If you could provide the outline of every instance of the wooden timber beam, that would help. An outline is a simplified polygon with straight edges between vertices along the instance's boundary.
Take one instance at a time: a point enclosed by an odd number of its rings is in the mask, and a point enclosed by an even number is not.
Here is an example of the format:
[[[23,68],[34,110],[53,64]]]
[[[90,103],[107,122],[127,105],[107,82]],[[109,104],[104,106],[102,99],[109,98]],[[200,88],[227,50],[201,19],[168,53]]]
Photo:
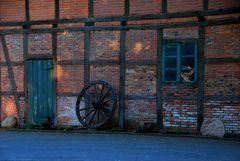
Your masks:
[[[58,43],[57,38],[57,31],[55,30],[58,26],[58,24],[56,23],[52,25],[53,32],[52,33],[52,51],[53,69],[54,69],[53,72],[54,77],[53,80],[53,99],[54,117],[53,115],[54,122],[53,122],[55,126],[57,123],[58,114],[57,109],[58,109],[57,102],[57,88],[58,82],[57,75],[58,73],[57,68],[58,64],[57,59],[57,47]],[[54,9],[55,21],[58,21],[60,18],[60,13],[59,0],[55,0]]]
[[[120,33],[120,45],[119,62],[120,75],[119,80],[120,80],[119,87],[119,127],[121,128],[125,128],[125,88],[126,70],[126,30],[121,30]],[[128,16],[129,14],[130,6],[129,8],[130,4],[129,0],[125,0],[124,3],[124,16]],[[121,26],[125,26],[127,25],[127,21],[123,20],[122,22],[121,20]]]
[[[8,50],[6,42],[4,35],[0,34],[0,38],[2,43],[3,52],[5,57],[6,63],[8,67],[8,71],[9,79],[11,83],[11,89],[14,94],[14,98],[17,110],[17,112],[19,120],[20,125],[24,124],[23,123],[23,117],[21,111],[20,103],[19,98],[17,91],[17,88],[14,75],[13,69],[11,64]]]
[[[30,20],[30,15],[29,4],[29,0],[25,0],[25,18],[26,22]]]
[[[197,74],[198,90],[197,107],[197,130],[200,131],[201,126],[204,119],[204,81],[205,65],[205,61],[204,57],[205,57],[204,51],[205,47],[205,30],[204,26],[199,26],[199,35],[198,46],[197,63]],[[200,21],[204,21],[204,18],[200,17],[199,20]]]
[[[84,86],[88,85],[90,82],[90,65],[89,61],[90,49],[90,43],[91,45],[90,34],[91,34],[89,30],[85,30],[84,33],[84,50],[85,48],[84,53]],[[88,18],[89,18],[93,17],[94,13],[93,0],[88,0]],[[93,23],[89,22],[85,22],[85,27],[83,28],[89,28],[93,25],[94,25]]]
[[[162,105],[163,103],[162,96],[163,95],[162,88],[162,56],[163,36],[163,29],[159,29],[157,33],[157,65],[156,64],[157,73],[156,78],[157,76],[156,90],[157,96],[156,96],[157,114],[157,124],[160,129],[163,128],[163,120]]]
[[[199,11],[185,12],[167,13],[155,14],[135,15],[114,16],[96,17],[76,18],[69,19],[49,20],[35,20],[29,21],[25,20],[25,21],[5,22],[0,22],[0,26],[13,26],[34,25],[54,24],[77,23],[82,23],[97,22],[101,22],[122,21],[127,21],[148,20],[166,19],[177,18],[186,18],[190,17],[209,16],[215,16],[220,15],[235,14],[240,13],[240,7],[233,7],[235,8],[230,8],[213,10]]]
[[[206,21],[202,22],[194,21],[185,22],[167,23],[156,24],[142,25],[136,25],[116,26],[93,26],[77,27],[73,27],[53,28],[36,28],[28,30],[16,29],[14,29],[0,30],[0,33],[7,35],[9,34],[26,33],[24,32],[33,33],[50,33],[54,31],[61,32],[68,31],[72,32],[87,31],[116,30],[128,30],[132,29],[139,30],[153,29],[168,28],[184,28],[188,27],[207,26],[213,26],[231,24],[236,24],[240,23],[240,17],[235,17],[233,18],[227,18],[211,20]]]
[[[206,11],[208,10],[209,6],[209,0],[203,0],[203,10]]]
[[[162,13],[167,13],[167,0],[162,0]]]

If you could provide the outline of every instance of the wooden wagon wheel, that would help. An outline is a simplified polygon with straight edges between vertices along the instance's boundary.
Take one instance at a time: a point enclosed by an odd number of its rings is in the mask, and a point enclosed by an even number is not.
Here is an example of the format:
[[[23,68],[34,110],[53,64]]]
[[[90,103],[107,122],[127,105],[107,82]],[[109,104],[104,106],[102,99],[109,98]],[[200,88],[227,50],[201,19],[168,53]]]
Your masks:
[[[99,80],[92,82],[88,85],[83,88],[79,95],[77,99],[76,108],[76,112],[78,119],[83,126],[90,128],[98,128],[102,126],[108,122],[112,117],[114,113],[116,108],[117,98],[115,91],[111,85],[105,81]]]

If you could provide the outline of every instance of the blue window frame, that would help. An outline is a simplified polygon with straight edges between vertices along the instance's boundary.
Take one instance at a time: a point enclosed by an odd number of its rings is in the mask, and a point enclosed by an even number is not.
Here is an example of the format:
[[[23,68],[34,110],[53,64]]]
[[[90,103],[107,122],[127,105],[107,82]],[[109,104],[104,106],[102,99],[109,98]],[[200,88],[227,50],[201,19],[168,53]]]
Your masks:
[[[164,82],[192,82],[196,81],[197,77],[197,44],[194,42],[186,42],[184,43],[167,43],[163,45],[163,56],[162,77]]]

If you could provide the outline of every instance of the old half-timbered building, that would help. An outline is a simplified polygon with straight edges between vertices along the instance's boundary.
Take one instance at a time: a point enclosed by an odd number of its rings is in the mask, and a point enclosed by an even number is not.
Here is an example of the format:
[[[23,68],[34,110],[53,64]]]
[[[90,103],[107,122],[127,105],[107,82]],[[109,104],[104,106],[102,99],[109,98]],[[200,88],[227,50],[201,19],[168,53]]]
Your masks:
[[[117,94],[117,108],[113,118],[119,127],[135,129],[143,122],[148,122],[156,124],[157,128],[169,130],[174,129],[181,129],[187,131],[198,131],[204,119],[217,118],[221,120],[227,133],[234,134],[240,134],[240,0],[235,0],[0,0],[0,51],[1,61],[0,65],[1,87],[1,120],[12,115],[16,116],[21,124],[32,124],[41,125],[46,117],[50,118],[55,125],[81,125],[77,118],[75,110],[78,95],[82,88],[90,82],[96,80],[104,80],[112,84]]]

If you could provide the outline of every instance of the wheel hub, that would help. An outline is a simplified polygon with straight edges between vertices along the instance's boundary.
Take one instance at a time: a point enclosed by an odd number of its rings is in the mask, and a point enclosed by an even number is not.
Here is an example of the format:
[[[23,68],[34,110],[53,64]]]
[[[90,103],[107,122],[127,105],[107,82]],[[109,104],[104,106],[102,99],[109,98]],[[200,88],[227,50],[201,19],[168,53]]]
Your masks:
[[[99,101],[95,103],[94,106],[95,109],[99,109],[101,106],[101,101],[100,103]]]

